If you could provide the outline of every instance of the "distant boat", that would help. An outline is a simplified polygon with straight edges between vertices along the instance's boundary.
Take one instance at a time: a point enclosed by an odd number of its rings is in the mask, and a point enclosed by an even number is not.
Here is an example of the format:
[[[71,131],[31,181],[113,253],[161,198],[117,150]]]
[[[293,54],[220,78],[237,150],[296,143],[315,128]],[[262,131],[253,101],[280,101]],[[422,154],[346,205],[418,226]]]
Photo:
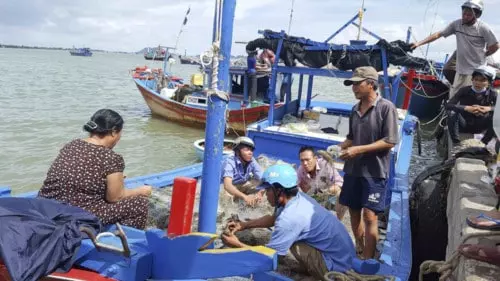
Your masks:
[[[197,65],[201,65],[202,64],[198,61],[194,59],[187,57],[183,56],[185,57],[180,56],[179,57],[181,64]]]
[[[92,56],[92,51],[91,53],[90,48],[74,48],[69,51],[72,56],[83,56],[88,57]]]
[[[192,58],[188,57],[185,50],[184,56],[179,55],[179,59],[181,63],[181,64],[198,65],[202,66],[201,65],[200,61]]]
[[[164,61],[166,57],[168,60],[171,56],[167,50],[168,49],[172,49],[169,47],[165,47],[159,46],[156,48],[148,48],[146,52],[144,54],[144,58],[147,60]]]

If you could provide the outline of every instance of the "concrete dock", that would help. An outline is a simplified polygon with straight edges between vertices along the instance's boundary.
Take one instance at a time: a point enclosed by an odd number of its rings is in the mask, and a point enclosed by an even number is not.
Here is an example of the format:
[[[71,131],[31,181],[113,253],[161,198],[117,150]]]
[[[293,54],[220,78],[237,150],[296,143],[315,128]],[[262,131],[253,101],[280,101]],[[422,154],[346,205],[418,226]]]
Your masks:
[[[452,177],[447,199],[448,239],[446,254],[447,261],[462,243],[469,244],[481,244],[495,247],[496,244],[500,244],[500,231],[489,231],[476,229],[468,226],[466,219],[469,216],[477,216],[482,212],[494,210],[497,200],[497,196],[492,185],[481,181],[482,177],[489,176],[484,161],[464,158],[459,158],[456,163],[452,171]],[[500,267],[472,259],[469,259],[462,256],[456,269],[453,274],[456,280],[473,281],[500,280]],[[475,238],[469,238],[470,235],[478,233],[491,234],[487,237]]]

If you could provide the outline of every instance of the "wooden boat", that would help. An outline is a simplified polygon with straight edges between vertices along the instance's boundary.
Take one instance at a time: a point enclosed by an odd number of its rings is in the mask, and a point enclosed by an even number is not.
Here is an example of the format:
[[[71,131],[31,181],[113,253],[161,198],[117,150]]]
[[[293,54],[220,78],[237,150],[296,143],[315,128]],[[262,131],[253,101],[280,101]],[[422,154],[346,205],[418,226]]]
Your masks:
[[[193,143],[197,156],[200,161],[203,161],[204,155],[204,151],[205,139],[198,139]],[[223,148],[224,148],[223,152],[223,156],[228,156],[233,154],[234,152],[233,153],[234,140],[228,139],[224,139]]]
[[[164,90],[164,94],[157,92],[154,87],[157,83],[148,83],[146,80],[134,79],[136,85],[153,115],[160,116],[172,121],[178,122],[190,126],[204,128],[206,123],[207,103],[207,95],[203,92],[197,92],[185,97],[181,102],[177,101],[172,98],[172,91]],[[231,95],[228,106],[227,125],[228,133],[245,133],[247,125],[266,118],[269,106],[268,104],[262,104],[251,107],[242,107],[242,96]],[[178,88],[178,84],[172,87]],[[277,104],[276,107],[282,106]]]

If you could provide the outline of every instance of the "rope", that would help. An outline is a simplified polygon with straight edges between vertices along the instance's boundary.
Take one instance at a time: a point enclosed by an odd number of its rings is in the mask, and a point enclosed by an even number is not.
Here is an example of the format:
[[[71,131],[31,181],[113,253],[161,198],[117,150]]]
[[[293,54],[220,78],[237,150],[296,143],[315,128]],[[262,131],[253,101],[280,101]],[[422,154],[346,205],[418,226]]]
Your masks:
[[[416,95],[422,97],[430,99],[434,99],[439,98],[442,96],[446,95],[449,91],[450,90],[447,90],[443,92],[438,95],[434,96],[430,96],[426,94],[424,95],[423,95],[417,92],[412,89],[410,89],[408,85],[402,81],[399,82],[407,89],[411,91],[412,95]],[[423,92],[425,93],[424,88],[425,87],[421,86]]]
[[[456,249],[449,259],[445,261],[440,261],[428,260],[423,262],[420,266],[419,281],[423,281],[424,275],[431,273],[438,273],[440,276],[439,281],[446,281],[450,277],[457,267],[459,263],[460,259],[463,255]],[[485,233],[474,233],[464,236],[460,244],[464,244],[468,240],[474,238],[481,238],[493,236],[498,236],[498,233],[492,232]]]
[[[328,281],[383,281],[387,280],[394,281],[395,277],[394,276],[384,275],[365,275],[359,274],[352,270],[350,270],[345,273],[343,273],[332,271],[325,274],[324,279]]]

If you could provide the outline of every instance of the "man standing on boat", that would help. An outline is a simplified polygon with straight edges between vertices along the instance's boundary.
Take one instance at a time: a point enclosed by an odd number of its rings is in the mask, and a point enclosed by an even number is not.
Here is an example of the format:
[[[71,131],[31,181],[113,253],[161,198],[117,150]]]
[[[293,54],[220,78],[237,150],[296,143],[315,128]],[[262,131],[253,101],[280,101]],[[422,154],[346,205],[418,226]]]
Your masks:
[[[479,20],[483,10],[483,0],[468,0],[461,6],[462,10],[462,18],[452,22],[443,30],[433,34],[423,40],[412,45],[413,49],[432,42],[442,37],[447,37],[455,33],[457,42],[456,61],[456,72],[453,85],[450,91],[450,99],[460,88],[472,85],[471,77],[472,73],[477,66],[486,65],[486,57],[494,54],[499,48],[499,43],[491,28],[485,23]]]
[[[290,251],[300,264],[300,271],[306,272],[317,280],[325,280],[324,276],[328,271],[345,272],[351,269],[355,252],[353,243],[344,225],[330,212],[320,205],[312,198],[303,192],[299,192],[297,185],[297,174],[294,168],[288,164],[276,164],[266,169],[262,179],[263,183],[259,188],[266,190],[266,196],[270,205],[276,208],[273,215],[267,215],[260,218],[244,222],[236,221],[228,223],[229,233],[222,234],[222,240],[226,245],[239,248],[248,246],[242,243],[234,234],[245,229],[274,227],[270,241],[266,246],[275,250],[280,257],[284,256]]]
[[[262,176],[262,170],[256,160],[253,156],[253,152],[255,148],[254,142],[249,137],[240,137],[235,140],[234,149],[234,154],[225,160],[222,167],[222,180],[225,190],[236,199],[243,199],[248,206],[253,206],[262,199],[262,192],[257,192],[256,188],[260,183]]]
[[[377,214],[385,211],[386,187],[386,181],[389,173],[390,151],[398,141],[398,115],[395,106],[389,101],[381,97],[376,91],[378,87],[378,72],[372,67],[359,67],[354,70],[352,78],[345,80],[344,85],[351,86],[355,96],[360,102],[353,107],[349,120],[349,132],[345,141],[339,145],[342,150],[340,156],[345,161],[344,168],[344,180],[339,202],[348,207],[350,212],[352,229],[356,239],[358,253],[363,253],[363,257],[368,259],[374,257],[378,235],[378,219]]]

